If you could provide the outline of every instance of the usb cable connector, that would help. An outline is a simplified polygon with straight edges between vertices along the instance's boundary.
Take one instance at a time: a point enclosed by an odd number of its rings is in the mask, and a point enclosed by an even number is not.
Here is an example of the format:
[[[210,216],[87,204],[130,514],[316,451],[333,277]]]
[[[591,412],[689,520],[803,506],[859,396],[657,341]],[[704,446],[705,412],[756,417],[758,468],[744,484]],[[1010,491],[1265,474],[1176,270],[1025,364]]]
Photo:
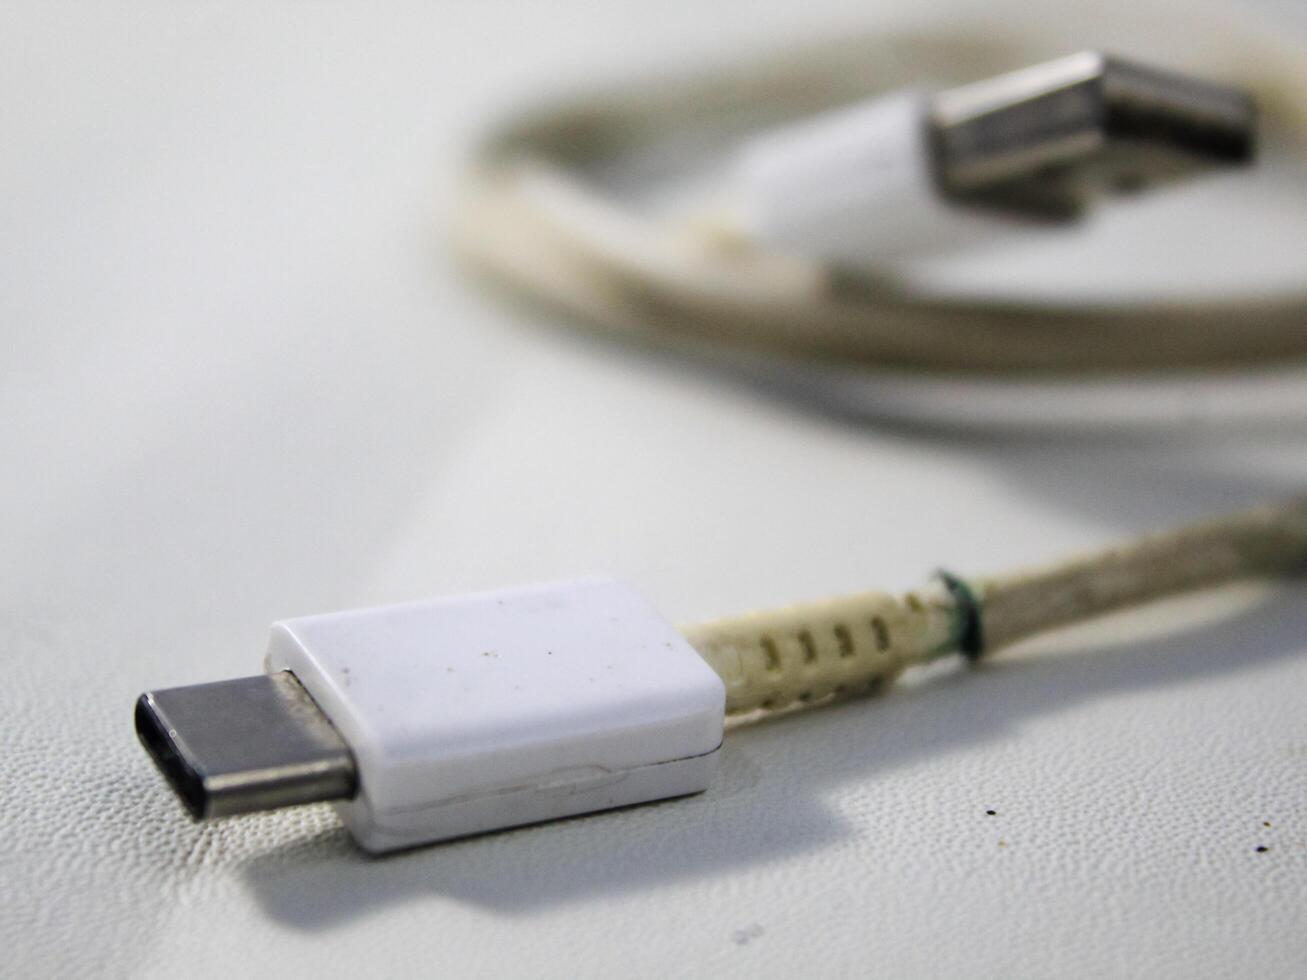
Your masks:
[[[928,107],[932,165],[940,191],[959,202],[984,204],[1037,217],[1067,219],[1079,216],[1097,198],[1110,193],[1133,193],[1213,168],[1249,164],[1254,158],[1256,110],[1252,99],[1240,90],[1093,52],[1086,52],[935,94]]]
[[[146,693],[136,704],[137,735],[192,816],[203,819],[330,799],[361,846],[380,851],[704,791],[712,779],[728,716],[744,718],[816,706],[840,698],[887,688],[905,668],[957,653],[973,662],[1040,632],[1160,597],[1251,576],[1293,573],[1307,568],[1307,501],[1257,509],[1147,538],[1044,569],[971,581],[947,574],[904,596],[867,592],[675,629],[630,587],[601,579],[557,583],[283,621],[273,626],[263,676]]]
[[[1093,52],[1086,52],[941,92],[899,91],[766,132],[747,142],[740,151],[731,195],[748,238],[778,251],[857,268],[984,245],[1017,231],[1075,220],[1102,196],[1138,191],[1215,169],[1248,164],[1254,156],[1256,114],[1253,99],[1238,89],[1159,70]]]
[[[192,816],[203,819],[329,799],[364,849],[382,851],[511,826],[701,791],[708,786],[722,739],[725,695],[723,682],[686,640],[631,589],[607,580],[582,580],[296,619],[273,624],[264,676],[145,693],[137,702],[137,735]]]

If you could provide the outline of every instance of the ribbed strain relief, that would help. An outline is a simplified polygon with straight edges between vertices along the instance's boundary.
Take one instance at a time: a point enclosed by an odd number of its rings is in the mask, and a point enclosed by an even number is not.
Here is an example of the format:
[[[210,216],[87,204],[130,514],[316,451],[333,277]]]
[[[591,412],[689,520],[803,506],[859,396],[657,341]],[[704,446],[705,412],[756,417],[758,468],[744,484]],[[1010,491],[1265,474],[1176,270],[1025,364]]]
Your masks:
[[[882,593],[868,593],[724,619],[683,629],[685,636],[723,680],[727,690],[727,712],[733,715],[784,709],[798,704],[815,703],[837,696],[861,694],[888,687],[905,668],[952,648],[956,637],[957,601],[945,586],[935,583],[901,598]]]

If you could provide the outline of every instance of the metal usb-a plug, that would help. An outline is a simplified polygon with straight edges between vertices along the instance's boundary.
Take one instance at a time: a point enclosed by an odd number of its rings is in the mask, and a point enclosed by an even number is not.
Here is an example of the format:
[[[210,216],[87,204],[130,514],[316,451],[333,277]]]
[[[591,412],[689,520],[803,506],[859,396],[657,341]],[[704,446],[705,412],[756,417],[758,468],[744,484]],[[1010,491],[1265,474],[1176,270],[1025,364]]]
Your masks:
[[[346,799],[356,792],[357,776],[354,758],[344,740],[291,672],[281,672],[144,693],[137,701],[134,720],[138,737],[191,815],[199,820],[320,801]]]
[[[1256,109],[1251,97],[1239,89],[1160,70],[1095,52],[1085,52],[938,93],[931,100],[928,123],[937,185],[946,196],[960,202],[991,206],[1037,218],[1061,220],[1078,216],[1096,196],[1114,192],[1133,192],[1216,167],[1251,163],[1255,149]]]

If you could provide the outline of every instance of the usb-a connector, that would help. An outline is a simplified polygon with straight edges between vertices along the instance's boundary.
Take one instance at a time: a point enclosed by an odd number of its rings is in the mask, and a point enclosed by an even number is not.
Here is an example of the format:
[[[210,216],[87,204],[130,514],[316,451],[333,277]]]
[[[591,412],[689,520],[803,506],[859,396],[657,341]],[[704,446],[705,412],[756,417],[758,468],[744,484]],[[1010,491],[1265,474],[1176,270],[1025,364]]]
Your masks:
[[[1131,193],[1213,167],[1247,164],[1254,156],[1256,111],[1252,98],[1237,89],[1091,52],[1085,52],[938,93],[930,101],[928,116],[934,173],[942,192],[958,200],[1054,218],[1076,217],[1098,196],[1114,192]]]
[[[788,253],[852,267],[873,266],[987,244],[1018,230],[1076,219],[1102,196],[1137,191],[1211,169],[1247,164],[1254,155],[1256,113],[1252,98],[1237,89],[1087,52],[937,93],[901,90],[760,134],[741,147],[731,192],[745,234],[761,244]]]

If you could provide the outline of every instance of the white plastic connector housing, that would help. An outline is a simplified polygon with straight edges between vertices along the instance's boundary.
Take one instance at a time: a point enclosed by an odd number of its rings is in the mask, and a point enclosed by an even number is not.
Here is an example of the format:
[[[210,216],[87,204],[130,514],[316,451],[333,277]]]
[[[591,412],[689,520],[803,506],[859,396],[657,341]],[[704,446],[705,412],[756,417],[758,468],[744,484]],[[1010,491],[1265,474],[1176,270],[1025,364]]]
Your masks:
[[[722,739],[725,691],[720,679],[678,633],[639,594],[612,580],[582,580],[289,620],[273,624],[266,669],[292,671],[345,740],[356,759],[359,789],[355,797],[335,806],[361,847],[377,852],[512,826],[703,791],[709,785]]]
[[[935,184],[928,133],[928,95],[904,90],[770,131],[744,143],[735,165],[735,180],[746,232],[757,241],[779,251],[852,267],[883,265],[928,255],[945,254],[1011,237],[1029,225],[992,211],[958,204],[944,197]]]

